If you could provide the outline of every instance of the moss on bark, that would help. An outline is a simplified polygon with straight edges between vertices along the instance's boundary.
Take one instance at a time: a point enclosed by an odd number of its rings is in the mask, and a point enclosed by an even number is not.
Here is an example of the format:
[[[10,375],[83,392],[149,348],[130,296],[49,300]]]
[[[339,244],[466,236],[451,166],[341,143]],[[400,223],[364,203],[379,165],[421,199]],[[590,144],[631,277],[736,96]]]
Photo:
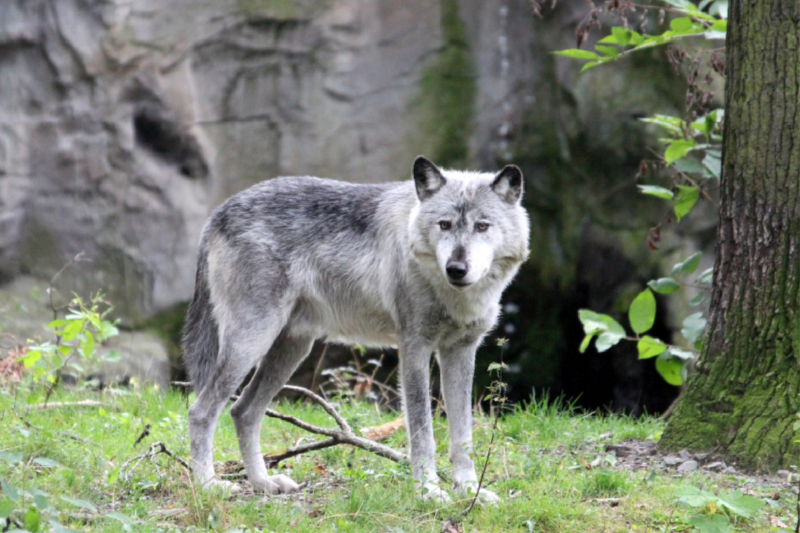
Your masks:
[[[800,19],[792,18],[795,3],[783,0],[761,4],[735,0],[731,2],[727,54],[727,86],[720,219],[709,329],[696,372],[691,376],[684,395],[663,434],[661,446],[666,449],[687,448],[720,452],[748,469],[767,470],[794,463],[800,455],[794,428],[800,406],[800,369],[798,352],[800,265],[800,106],[800,47]]]

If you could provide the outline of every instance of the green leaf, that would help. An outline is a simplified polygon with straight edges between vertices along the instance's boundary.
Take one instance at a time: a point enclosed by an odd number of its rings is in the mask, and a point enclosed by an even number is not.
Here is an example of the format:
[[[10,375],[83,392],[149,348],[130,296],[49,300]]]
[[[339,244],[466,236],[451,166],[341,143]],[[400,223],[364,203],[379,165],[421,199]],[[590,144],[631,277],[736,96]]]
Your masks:
[[[492,362],[488,367],[487,371],[490,372],[500,370],[505,366],[500,364],[500,363]]]
[[[596,50],[606,56],[611,58],[615,58],[619,54],[619,50],[615,47],[611,46],[604,46],[599,44],[595,46]]]
[[[711,25],[709,29],[712,31],[725,32],[727,32],[727,20],[722,19],[716,21]]]
[[[95,514],[97,511],[96,507],[90,502],[85,500],[70,498],[65,496],[61,496],[62,500],[73,505],[87,510]]]
[[[85,333],[85,338],[83,342],[81,342],[81,347],[83,352],[83,356],[89,358],[93,355],[95,345],[95,341],[93,336],[91,332],[87,331]]]
[[[667,351],[659,355],[656,361],[656,369],[662,376],[665,381],[671,385],[678,386],[683,383],[682,368],[685,363],[679,359],[672,357],[669,351]]]
[[[670,28],[675,32],[685,32],[694,28],[694,24],[691,18],[688,17],[674,18],[670,23]]]
[[[16,359],[17,362],[22,362],[25,369],[31,369],[42,357],[42,353],[38,350],[31,350],[24,355]]]
[[[577,59],[597,60],[601,58],[597,53],[586,50],[576,49],[565,49],[567,50],[556,51],[554,54]]]
[[[121,355],[116,351],[112,350],[106,354],[103,358],[104,361],[111,363],[119,362],[121,359]]]
[[[669,200],[673,199],[674,195],[671,191],[665,188],[659,186],[645,185],[637,185],[638,189],[644,194],[655,196],[664,199]]]
[[[121,513],[117,512],[109,512],[103,516],[114,519],[123,523],[124,524],[131,525],[132,521],[130,517]]]
[[[690,300],[689,305],[691,307],[695,307],[703,303],[705,299],[706,294],[705,291],[700,291]]]
[[[67,321],[62,319],[58,319],[49,323],[46,327],[52,329],[53,329],[65,326],[67,323]]]
[[[9,499],[3,499],[0,503],[0,518],[8,518],[13,511],[15,506],[14,507],[14,502]]]
[[[661,341],[649,336],[644,336],[637,342],[638,356],[640,360],[648,359],[659,355],[667,350],[667,346]]]
[[[4,478],[0,478],[0,487],[5,495],[14,503],[18,503],[20,497],[16,487],[9,483]]]
[[[72,320],[65,326],[62,333],[62,337],[63,341],[70,341],[76,338],[80,332],[83,326],[82,321],[78,320]]]
[[[703,316],[702,312],[698,312],[686,317],[683,322],[683,327],[681,331],[682,335],[692,344],[700,338],[704,331],[707,324],[707,320]]]
[[[672,278],[661,278],[656,280],[652,280],[648,282],[648,286],[655,292],[661,294],[668,295],[674,293],[681,286],[678,282]]]
[[[691,186],[678,185],[679,192],[675,200],[675,204],[674,209],[678,222],[689,213],[699,197],[699,189],[695,187]]]
[[[656,309],[656,302],[653,294],[650,289],[645,289],[636,296],[630,305],[629,310],[629,319],[631,327],[636,334],[641,334],[651,329],[655,321]]]
[[[665,128],[670,131],[678,133],[682,131],[681,127],[683,123],[682,119],[673,116],[656,114],[655,116],[640,118],[640,121],[655,124]]]
[[[721,512],[713,515],[709,515],[699,514],[694,516],[689,519],[689,524],[697,528],[700,533],[733,533],[728,519]]]
[[[704,167],[697,161],[693,159],[683,158],[673,163],[673,166],[680,171],[689,174],[704,174]]]
[[[598,336],[595,344],[597,351],[601,353],[606,351],[618,343],[624,336],[624,334],[621,335],[610,331],[605,331]]]
[[[580,72],[582,72],[600,64],[602,62],[598,61],[592,61],[583,65]]]
[[[16,453],[0,451],[0,458],[7,462],[10,466],[14,466],[21,463],[23,458],[23,452],[18,452]]]
[[[32,459],[32,462],[44,467],[57,467],[61,465],[53,460],[47,458],[40,457]]]
[[[69,355],[71,351],[71,347],[70,347],[66,345],[62,345],[58,347],[58,352],[59,352],[63,355],[67,356]]]
[[[715,178],[719,179],[721,174],[721,170],[722,164],[721,159],[713,156],[709,153],[707,153],[703,160],[702,164]]]
[[[676,276],[682,274],[692,274],[698,268],[702,256],[702,252],[696,252],[682,262],[678,263],[674,265],[671,274],[672,276]]]
[[[616,40],[616,43],[624,47],[629,44],[632,36],[632,32],[622,27],[611,27],[612,34]]]
[[[712,283],[713,279],[713,266],[700,274],[697,279],[697,283],[704,284],[708,284]]]
[[[37,533],[40,528],[40,514],[37,508],[32,505],[25,514],[23,518],[23,524],[26,530],[32,533]]]
[[[747,519],[753,518],[756,514],[766,503],[762,500],[755,497],[743,495],[739,489],[729,494],[720,494],[718,497],[719,502],[732,513]]]
[[[679,348],[675,346],[670,346],[668,350],[669,356],[685,362],[691,361],[694,357],[695,354],[693,352]]]
[[[42,491],[35,489],[31,491],[33,493],[34,503],[39,510],[43,511],[49,508],[48,495]]]
[[[615,35],[612,34],[605,37],[598,41],[598,43],[603,44],[619,44]]]
[[[680,139],[671,142],[665,151],[664,158],[667,164],[671,164],[683,157],[696,146],[696,142],[692,139],[687,140],[685,139]]]

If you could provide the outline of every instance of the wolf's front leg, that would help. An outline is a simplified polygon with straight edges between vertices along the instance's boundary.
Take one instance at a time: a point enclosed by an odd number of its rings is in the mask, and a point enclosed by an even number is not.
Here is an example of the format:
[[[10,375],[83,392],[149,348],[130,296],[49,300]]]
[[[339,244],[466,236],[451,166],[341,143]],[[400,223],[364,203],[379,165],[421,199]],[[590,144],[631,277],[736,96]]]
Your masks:
[[[450,431],[450,460],[453,466],[453,488],[460,497],[473,497],[478,488],[478,482],[472,457],[473,453],[472,440],[472,389],[474,370],[475,352],[480,341],[473,341],[441,349],[439,359],[442,375],[442,383],[446,410]],[[494,493],[482,487],[478,500],[479,504],[495,503],[501,499]]]
[[[432,422],[429,386],[429,365],[432,346],[409,343],[401,347],[400,365],[401,369],[401,380],[404,410],[410,445],[410,455],[413,477],[424,498],[449,503],[450,497],[440,488],[435,463],[435,445]]]

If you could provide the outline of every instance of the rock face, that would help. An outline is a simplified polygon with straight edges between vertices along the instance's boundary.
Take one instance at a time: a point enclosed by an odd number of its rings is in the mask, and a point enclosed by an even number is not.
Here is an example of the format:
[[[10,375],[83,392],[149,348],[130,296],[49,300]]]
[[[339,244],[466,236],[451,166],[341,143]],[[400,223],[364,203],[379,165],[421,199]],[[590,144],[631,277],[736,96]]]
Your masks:
[[[134,322],[191,296],[196,244],[205,216],[226,197],[262,179],[289,174],[326,176],[360,182],[405,179],[415,154],[442,155],[437,133],[460,132],[467,143],[462,153],[486,154],[492,133],[505,118],[500,106],[532,69],[522,63],[511,76],[511,44],[506,40],[501,51],[498,40],[515,25],[530,34],[530,11],[523,1],[500,7],[465,1],[462,15],[456,1],[268,0],[10,0],[0,3],[0,247],[0,268],[7,279],[23,272],[49,277],[81,250],[93,264],[65,271],[63,283],[82,290],[104,288],[126,318]],[[440,69],[462,67],[469,77],[451,96]],[[475,59],[468,53],[470,41],[475,43]],[[461,16],[469,20],[470,40]]]
[[[584,0],[566,0],[537,20],[526,0],[2,0],[0,12],[0,282],[28,273],[47,280],[80,251],[88,261],[72,264],[59,277],[60,295],[103,289],[126,325],[135,325],[190,298],[194,282],[196,244],[206,216],[225,198],[256,182],[280,175],[315,175],[360,182],[407,179],[414,156],[423,153],[443,165],[491,169],[514,160],[528,177],[526,199],[533,220],[532,257],[509,296],[510,307],[499,333],[511,338],[509,357],[517,361],[518,393],[526,398],[532,385],[558,390],[586,390],[562,366],[585,369],[588,380],[617,383],[604,374],[611,360],[559,362],[562,355],[576,353],[581,331],[574,314],[580,305],[600,311],[622,307],[618,300],[655,270],[654,261],[644,257],[643,235],[653,218],[653,204],[639,200],[631,178],[652,137],[636,117],[654,112],[680,113],[684,88],[662,59],[645,55],[578,76],[579,65],[549,52],[574,46],[574,28],[587,9]],[[642,389],[628,387],[592,401],[598,405],[637,403]],[[641,381],[642,369],[614,365],[612,372],[631,382]]]

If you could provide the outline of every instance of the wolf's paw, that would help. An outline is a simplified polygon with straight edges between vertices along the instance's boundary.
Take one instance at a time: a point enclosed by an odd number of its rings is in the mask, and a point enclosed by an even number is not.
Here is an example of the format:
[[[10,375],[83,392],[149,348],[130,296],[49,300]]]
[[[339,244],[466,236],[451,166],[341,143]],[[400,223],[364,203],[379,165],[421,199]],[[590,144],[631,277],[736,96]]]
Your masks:
[[[202,484],[201,487],[204,491],[211,492],[215,492],[228,495],[236,493],[240,491],[242,487],[235,483],[228,481],[214,478]]]
[[[501,498],[495,493],[484,488],[481,488],[476,503],[482,506],[491,505],[495,505],[501,501]],[[478,482],[468,482],[454,488],[457,494],[461,497],[469,499],[474,498],[478,486]]]
[[[423,500],[436,502],[442,504],[448,504],[452,502],[452,500],[448,494],[436,484],[428,482],[421,485],[419,490],[420,490]]]
[[[263,492],[271,495],[286,494],[299,491],[299,485],[286,475],[276,475],[267,477],[260,482],[250,482],[254,490]]]

